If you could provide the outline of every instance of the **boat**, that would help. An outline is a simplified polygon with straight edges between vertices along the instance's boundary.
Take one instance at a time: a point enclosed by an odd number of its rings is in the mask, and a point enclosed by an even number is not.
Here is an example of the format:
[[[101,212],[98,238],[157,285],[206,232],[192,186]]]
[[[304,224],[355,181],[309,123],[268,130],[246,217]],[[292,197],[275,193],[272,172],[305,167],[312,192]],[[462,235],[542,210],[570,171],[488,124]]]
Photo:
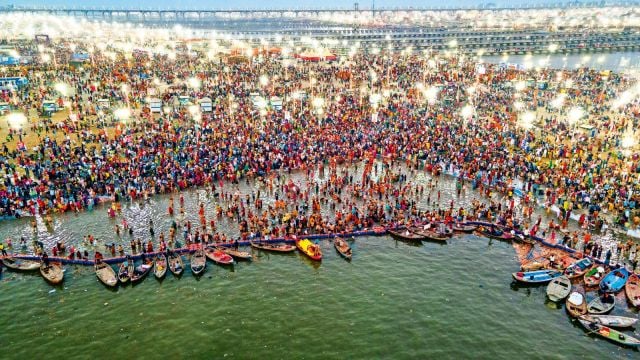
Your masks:
[[[613,342],[627,346],[637,347],[640,346],[640,340],[628,335],[624,334],[619,331],[601,324],[594,322],[590,322],[586,320],[579,319],[580,323],[588,330],[592,333],[594,333],[604,338]]]
[[[523,234],[514,234],[516,235],[512,237],[512,240],[523,244],[535,245],[536,241],[531,238],[530,237]]]
[[[548,259],[547,259],[543,257],[535,259],[521,265],[521,270],[526,272],[529,271],[533,271],[545,269],[549,264],[549,263]]]
[[[322,260],[322,253],[320,247],[307,239],[300,240],[296,240],[296,247],[303,253],[313,260],[320,261]]]
[[[594,265],[593,261],[589,258],[584,258],[575,262],[569,266],[564,270],[564,274],[571,279],[573,279],[582,276]]]
[[[609,312],[613,309],[615,305],[615,301],[614,297],[609,295],[608,298],[605,294],[605,297],[598,296],[590,302],[588,304],[587,309],[590,314],[605,314]]]
[[[118,275],[118,279],[122,284],[127,283],[130,279],[130,273],[131,275],[130,266],[130,261],[128,258],[127,260],[119,265]]]
[[[597,267],[593,267],[584,274],[583,277],[585,284],[585,286],[590,287],[598,286],[600,283],[604,275],[604,268],[599,266],[595,266]]]
[[[109,287],[115,287],[118,283],[118,278],[115,272],[111,266],[103,261],[102,260],[102,256],[98,251],[95,256],[95,265],[94,263],[95,272],[99,280],[105,285]]]
[[[244,251],[240,251],[234,248],[221,246],[219,246],[215,248],[231,256],[235,259],[242,260],[248,260],[248,261],[252,260],[252,255],[248,252]]]
[[[13,270],[26,271],[34,271],[39,269],[41,264],[39,261],[28,260],[12,257],[6,257],[1,261],[6,267]]]
[[[447,235],[442,233],[438,233],[430,229],[410,228],[408,229],[413,233],[421,236],[426,240],[440,242],[445,242],[451,237]]]
[[[212,247],[206,247],[205,250],[206,257],[212,261],[218,264],[223,265],[232,265],[234,262],[233,257],[227,254],[223,251],[219,249]]]
[[[199,275],[203,273],[206,267],[206,258],[204,250],[200,249],[198,249],[191,255],[190,266],[193,274],[195,275]]]
[[[167,259],[165,255],[161,253],[157,254],[154,263],[154,274],[156,278],[161,279],[166,275],[167,267],[168,269]]]
[[[439,222],[441,223],[431,223],[432,225],[430,230],[435,233],[441,236],[452,237],[454,232],[451,228],[447,227],[445,223]]]
[[[296,250],[296,247],[292,245],[286,244],[275,244],[259,242],[250,242],[251,246],[252,247],[261,250],[270,251],[274,252],[287,253],[292,252]]]
[[[143,261],[140,265],[136,266],[133,264],[134,268],[132,272],[131,273],[130,278],[132,283],[136,283],[140,281],[150,272],[153,265],[152,261],[148,259],[143,259]]]
[[[571,290],[571,281],[567,276],[563,275],[552,280],[548,285],[546,291],[547,295],[551,301],[558,302],[566,298],[570,294]]]
[[[168,266],[170,271],[176,276],[178,276],[182,274],[184,269],[184,266],[183,262],[182,257],[180,254],[174,253],[173,252],[169,254],[168,259]]]
[[[537,284],[549,282],[554,279],[563,275],[560,271],[550,270],[536,270],[538,271],[522,272],[518,272],[512,273],[513,278],[518,281],[525,283],[533,284]]]
[[[471,233],[477,230],[478,226],[474,225],[464,224],[456,224],[458,223],[454,224],[452,228],[454,232],[467,233]]]
[[[63,268],[61,263],[54,263],[52,262],[47,265],[43,262],[40,267],[40,272],[43,277],[50,283],[55,285],[62,283],[64,277],[64,273]]]
[[[608,327],[625,328],[633,327],[637,323],[638,319],[636,318],[620,316],[604,315],[596,315],[588,314],[580,317],[580,318],[590,322],[594,322]]]
[[[640,307],[640,278],[636,274],[632,274],[628,279],[625,286],[625,292],[628,299],[633,306]]]
[[[488,230],[485,228],[481,226],[476,230],[476,234],[480,236],[487,237],[493,239],[509,241],[512,241],[514,237],[511,233],[498,229],[494,229]]]
[[[351,248],[344,239],[340,238],[341,237],[338,237],[334,238],[334,246],[335,248],[342,257],[348,260],[352,260],[352,252]]]
[[[611,271],[604,277],[600,283],[600,290],[604,292],[619,292],[624,287],[627,280],[630,274],[626,268],[622,267]]]
[[[420,241],[424,239],[424,236],[416,234],[412,232],[408,229],[401,229],[393,230],[387,229],[388,233],[394,238],[398,240],[411,241]]]
[[[585,297],[583,293],[578,291],[573,291],[567,299],[565,303],[567,312],[573,317],[578,318],[582,316],[587,314],[587,305]]]

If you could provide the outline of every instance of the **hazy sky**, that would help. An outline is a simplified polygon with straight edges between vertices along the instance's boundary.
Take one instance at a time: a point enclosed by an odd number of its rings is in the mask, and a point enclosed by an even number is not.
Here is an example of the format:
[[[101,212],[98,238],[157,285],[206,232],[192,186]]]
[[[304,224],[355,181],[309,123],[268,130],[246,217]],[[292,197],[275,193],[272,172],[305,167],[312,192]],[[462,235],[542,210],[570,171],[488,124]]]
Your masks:
[[[326,8],[330,7],[341,8],[351,8],[356,0],[326,0],[322,1],[312,0],[271,0],[267,1],[249,0],[139,0],[86,0],[82,1],[64,0],[0,0],[0,5],[31,6],[29,5],[42,6],[91,7],[130,8],[143,9],[147,8],[196,9],[228,9],[249,8],[253,9],[268,8]],[[376,8],[387,7],[425,7],[434,6],[438,7],[449,6],[455,7],[474,6],[490,3],[498,5],[539,4],[569,2],[565,0],[452,0],[445,1],[429,0],[376,0],[375,4]],[[359,0],[360,8],[371,8],[372,0]]]

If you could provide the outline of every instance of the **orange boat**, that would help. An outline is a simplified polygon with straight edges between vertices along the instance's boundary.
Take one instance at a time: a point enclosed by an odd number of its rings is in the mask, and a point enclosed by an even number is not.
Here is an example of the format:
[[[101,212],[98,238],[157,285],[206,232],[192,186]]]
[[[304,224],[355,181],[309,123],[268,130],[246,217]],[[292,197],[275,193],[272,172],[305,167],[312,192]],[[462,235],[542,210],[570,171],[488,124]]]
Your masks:
[[[322,257],[322,253],[320,247],[309,240],[305,239],[300,240],[296,240],[296,247],[303,253],[313,260],[321,261]]]

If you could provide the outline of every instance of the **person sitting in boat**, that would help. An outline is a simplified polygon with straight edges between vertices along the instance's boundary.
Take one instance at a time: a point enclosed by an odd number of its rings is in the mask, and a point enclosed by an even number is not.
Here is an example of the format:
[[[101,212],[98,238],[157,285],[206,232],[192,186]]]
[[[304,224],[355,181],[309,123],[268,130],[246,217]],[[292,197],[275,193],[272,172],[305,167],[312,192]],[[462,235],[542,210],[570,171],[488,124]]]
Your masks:
[[[45,252],[43,252],[42,256],[42,260],[45,266],[48,267],[49,265],[49,258],[47,253]]]

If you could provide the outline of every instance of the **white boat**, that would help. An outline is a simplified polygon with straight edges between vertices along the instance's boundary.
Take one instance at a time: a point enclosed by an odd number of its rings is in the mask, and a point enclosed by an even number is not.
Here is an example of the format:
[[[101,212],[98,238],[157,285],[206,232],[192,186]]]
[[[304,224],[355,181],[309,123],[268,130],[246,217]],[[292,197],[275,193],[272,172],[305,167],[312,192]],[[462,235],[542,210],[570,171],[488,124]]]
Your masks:
[[[570,294],[572,286],[569,278],[565,275],[559,277],[554,279],[548,284],[546,292],[549,299],[555,302],[558,302],[564,299]]]
[[[615,305],[615,299],[612,295],[609,299],[604,299],[599,296],[589,302],[587,309],[590,314],[603,314],[607,313],[612,310]]]
[[[590,314],[581,316],[581,318],[587,321],[596,323],[611,327],[621,328],[625,328],[632,327],[637,323],[638,319],[636,318],[620,316],[604,315],[594,315]]]

